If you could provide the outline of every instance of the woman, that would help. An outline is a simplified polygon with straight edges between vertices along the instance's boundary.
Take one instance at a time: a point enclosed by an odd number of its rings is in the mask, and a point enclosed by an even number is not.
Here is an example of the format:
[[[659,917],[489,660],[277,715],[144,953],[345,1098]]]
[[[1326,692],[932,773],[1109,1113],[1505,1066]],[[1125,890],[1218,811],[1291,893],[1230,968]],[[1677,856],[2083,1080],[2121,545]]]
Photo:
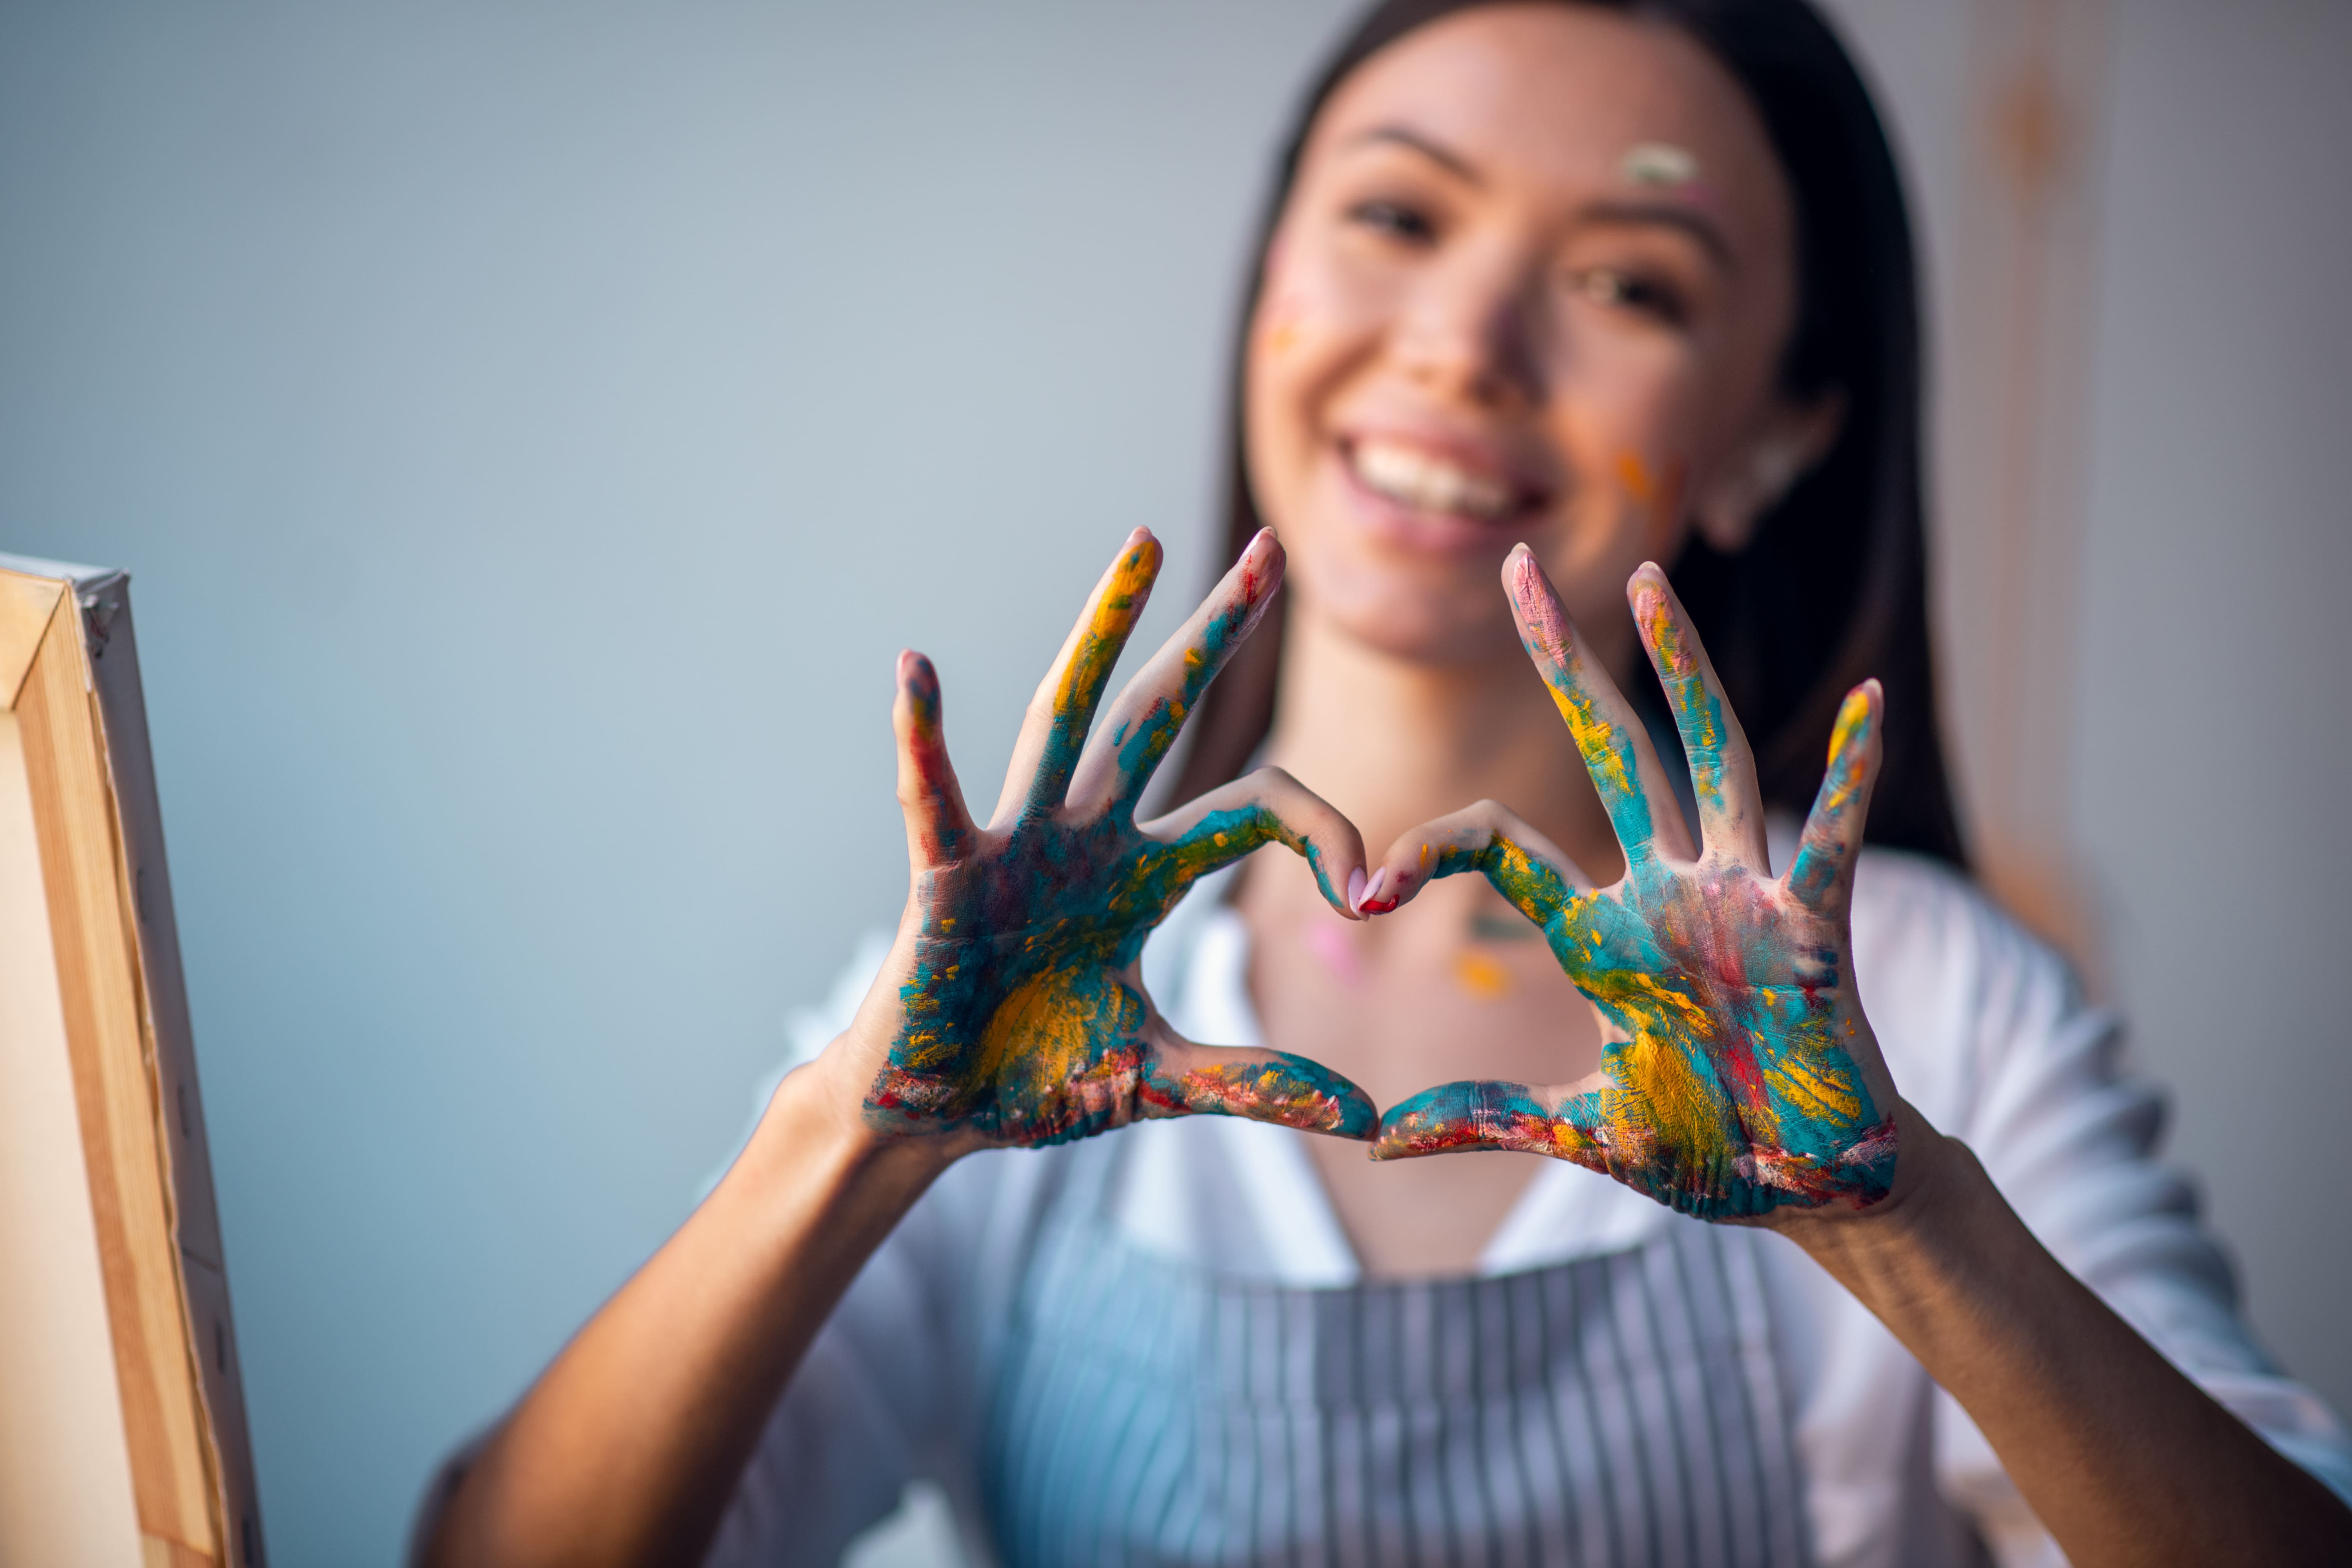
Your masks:
[[[1234,566],[1189,624],[1087,727],[1160,563],[1149,536],[1130,537],[1039,690],[989,825],[968,811],[948,760],[929,665],[904,655],[895,712],[914,888],[889,955],[814,1060],[783,1079],[727,1176],[443,1489],[425,1537],[434,1562],[827,1562],[919,1474],[946,1485],[972,1549],[1011,1561],[1954,1562],[2331,1561],[2352,1553],[2346,1441],[2327,1412],[2268,1368],[2231,1312],[2226,1275],[2179,1190],[2147,1162],[2153,1102],[2112,1078],[2113,1022],[2082,1006],[2061,967],[1967,887],[1937,739],[1924,621],[1911,262],[1897,184],[1868,100],[1832,38],[1799,0],[1420,4],[1374,12],[1316,91],[1278,192],[1243,343]],[[1136,805],[1188,717],[1197,731],[1171,814],[1138,826]]]

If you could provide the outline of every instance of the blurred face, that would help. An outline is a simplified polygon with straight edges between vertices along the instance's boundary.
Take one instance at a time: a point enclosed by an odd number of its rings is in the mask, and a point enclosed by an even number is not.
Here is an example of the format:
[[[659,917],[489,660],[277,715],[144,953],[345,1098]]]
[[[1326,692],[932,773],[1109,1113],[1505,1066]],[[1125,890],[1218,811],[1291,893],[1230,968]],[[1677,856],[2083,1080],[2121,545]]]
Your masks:
[[[1364,63],[1332,96],[1315,123],[1268,257],[1247,357],[1247,457],[1256,497],[1288,549],[1296,614],[1401,658],[1442,664],[1489,659],[1517,649],[1497,568],[1515,542],[1532,545],[1602,654],[1622,668],[1635,648],[1623,584],[1643,559],[1672,563],[1694,525],[1724,549],[1741,547],[1757,515],[1829,444],[1835,411],[1789,406],[1775,393],[1775,370],[1793,321],[1797,288],[1791,199],[1762,126],[1737,82],[1696,43],[1672,28],[1577,6],[1543,4],[1482,6],[1417,30]]]

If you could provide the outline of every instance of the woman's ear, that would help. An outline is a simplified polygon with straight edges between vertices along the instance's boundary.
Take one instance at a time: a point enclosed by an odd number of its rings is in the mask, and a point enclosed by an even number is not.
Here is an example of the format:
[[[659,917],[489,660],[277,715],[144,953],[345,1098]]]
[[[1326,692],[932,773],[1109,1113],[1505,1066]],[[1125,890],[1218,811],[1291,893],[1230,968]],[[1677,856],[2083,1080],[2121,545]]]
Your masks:
[[[1759,429],[1694,497],[1693,523],[1701,537],[1718,552],[1735,555],[1748,547],[1759,520],[1784,498],[1795,483],[1828,455],[1843,429],[1846,404],[1843,392],[1832,388],[1807,404],[1796,405],[1776,400]]]

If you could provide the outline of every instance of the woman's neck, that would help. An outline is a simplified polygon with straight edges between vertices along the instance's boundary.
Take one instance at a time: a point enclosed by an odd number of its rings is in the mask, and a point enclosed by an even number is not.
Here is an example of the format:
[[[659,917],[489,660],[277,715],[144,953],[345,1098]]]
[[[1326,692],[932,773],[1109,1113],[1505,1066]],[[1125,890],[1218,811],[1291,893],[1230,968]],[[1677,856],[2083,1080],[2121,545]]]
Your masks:
[[[1547,689],[1515,646],[1488,660],[1440,666],[1400,658],[1368,646],[1295,604],[1286,625],[1281,676],[1266,760],[1286,769],[1357,823],[1374,858],[1401,833],[1481,799],[1494,799],[1516,812],[1603,884],[1614,879],[1621,860],[1610,826]]]

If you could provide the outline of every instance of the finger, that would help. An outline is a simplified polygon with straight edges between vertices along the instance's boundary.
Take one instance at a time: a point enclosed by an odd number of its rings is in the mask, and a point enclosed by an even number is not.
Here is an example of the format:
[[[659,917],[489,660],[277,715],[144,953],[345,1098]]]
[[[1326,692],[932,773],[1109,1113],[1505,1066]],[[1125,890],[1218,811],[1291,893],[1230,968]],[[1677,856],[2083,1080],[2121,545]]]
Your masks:
[[[1816,910],[1832,907],[1850,886],[1856,852],[1863,839],[1871,793],[1883,756],[1883,691],[1877,679],[1869,679],[1851,690],[1843,702],[1833,730],[1825,775],[1805,824],[1786,881],[1791,895]]]
[[[1120,806],[1130,813],[1206,688],[1258,623],[1283,577],[1284,554],[1270,528],[1260,531],[1192,617],[1129,682],[1111,704],[1078,766],[1069,792],[1070,802],[1082,808]]]
[[[1401,836],[1370,873],[1359,907],[1365,915],[1389,913],[1435,879],[1473,870],[1484,874],[1492,886],[1538,926],[1547,926],[1580,892],[1590,891],[1591,882],[1573,861],[1507,808],[1494,801],[1481,801]]]
[[[1370,1157],[1383,1161],[1470,1150],[1517,1151],[1567,1159],[1597,1170],[1604,1168],[1605,1148],[1593,1131],[1601,1121],[1599,1088],[1535,1086],[1501,1080],[1465,1080],[1433,1087],[1392,1107],[1381,1116]]]
[[[1354,905],[1364,886],[1364,855],[1360,833],[1349,819],[1278,767],[1259,768],[1141,827],[1143,834],[1165,846],[1161,853],[1144,857],[1145,873],[1170,904],[1193,881],[1270,843],[1284,843],[1306,858],[1327,901],[1349,919],[1362,919]]]
[[[1200,1047],[1167,1034],[1149,1049],[1137,1095],[1139,1117],[1156,1118],[1194,1114],[1231,1115],[1361,1141],[1370,1141],[1381,1120],[1372,1100],[1352,1081],[1305,1058],[1273,1051]]]
[[[1704,850],[1759,868],[1769,864],[1763,807],[1752,752],[1697,634],[1662,570],[1646,562],[1628,583],[1628,595],[1639,632],[1668,699],[1684,746],[1698,808]]]
[[[897,692],[892,713],[898,756],[897,793],[907,823],[911,862],[918,872],[954,858],[973,830],[943,737],[940,686],[932,664],[922,654],[902,650],[897,664]]]
[[[1146,529],[1134,530],[1089,596],[1086,606],[1032,700],[1015,745],[996,816],[1001,820],[1017,802],[1029,814],[1054,810],[1062,804],[1103,689],[1146,604],[1162,559],[1160,544]]]
[[[1651,856],[1660,837],[1667,852],[1684,858],[1695,858],[1671,787],[1640,720],[1577,631],[1531,551],[1522,543],[1508,557],[1502,571],[1524,647],[1549,687],[1584,761],[1630,864]],[[1671,803],[1662,817],[1651,810],[1652,799]]]

